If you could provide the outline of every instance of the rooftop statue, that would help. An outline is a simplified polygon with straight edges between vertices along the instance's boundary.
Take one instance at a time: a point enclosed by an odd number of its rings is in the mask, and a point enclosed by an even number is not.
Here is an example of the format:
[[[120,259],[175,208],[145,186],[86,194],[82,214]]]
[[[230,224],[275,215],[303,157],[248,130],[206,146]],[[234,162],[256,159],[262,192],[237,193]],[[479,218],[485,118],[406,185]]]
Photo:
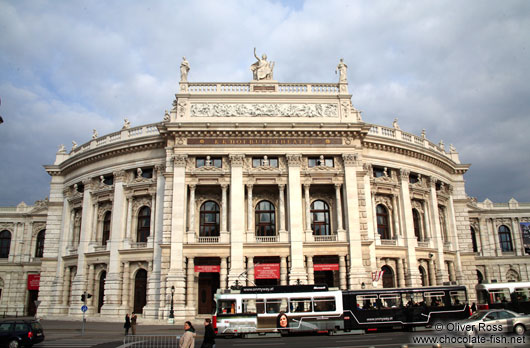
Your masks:
[[[183,57],[183,61],[181,63],[180,68],[181,82],[187,82],[187,76],[190,69],[190,65],[188,61],[187,61],[185,57]]]
[[[337,73],[337,70],[339,73],[339,83],[347,83],[347,65],[344,63],[343,58],[340,58],[340,59],[339,63],[335,72]]]
[[[261,60],[256,54],[256,48],[254,48],[254,55],[257,60],[258,61],[252,64],[250,68],[253,73],[253,80],[257,81],[262,80],[273,80],[273,74],[274,62],[267,61],[267,54],[262,54]]]

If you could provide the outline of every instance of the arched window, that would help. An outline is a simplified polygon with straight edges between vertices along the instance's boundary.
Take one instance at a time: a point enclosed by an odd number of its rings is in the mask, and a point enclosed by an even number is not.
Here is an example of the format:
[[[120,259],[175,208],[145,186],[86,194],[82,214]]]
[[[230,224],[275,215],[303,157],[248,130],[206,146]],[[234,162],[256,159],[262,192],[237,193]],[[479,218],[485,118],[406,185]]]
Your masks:
[[[312,218],[312,230],[314,235],[331,235],[330,220],[330,214],[329,207],[327,203],[321,200],[315,200],[311,205],[310,210]]]
[[[389,220],[389,216],[387,208],[384,205],[380,204],[376,206],[377,222],[377,229],[381,239],[391,239],[390,232]]]
[[[423,287],[428,286],[428,281],[427,274],[423,266],[419,266],[419,271],[420,275],[421,285]]]
[[[215,202],[211,201],[207,201],[202,204],[200,210],[200,226],[199,235],[204,237],[209,236],[219,236],[220,232],[219,226],[220,216],[220,212],[219,205]]]
[[[413,221],[414,231],[416,238],[418,241],[422,241],[421,221],[420,215],[417,209],[412,209]]]
[[[44,247],[45,235],[45,230],[41,230],[38,234],[36,240],[35,258],[42,258],[43,256]]]
[[[256,208],[255,213],[256,236],[275,236],[275,207],[271,202],[267,201],[262,201],[257,204]]]
[[[513,247],[512,242],[510,231],[508,227],[504,225],[501,225],[498,230],[499,239],[500,245],[502,252],[511,252],[513,251]]]
[[[5,231],[0,232],[0,258],[8,258],[10,250],[11,237],[11,233],[7,230],[3,230]]]
[[[476,270],[477,276],[477,280],[478,284],[481,284],[484,280],[483,274],[482,274],[480,270]]]
[[[476,233],[473,227],[470,227],[471,238],[472,244],[472,248],[473,252],[478,252],[478,247],[476,237]]]
[[[107,211],[104,216],[103,222],[102,235],[102,245],[105,246],[107,245],[107,241],[108,241],[110,237],[111,217],[111,212]]]
[[[391,288],[395,287],[394,274],[393,269],[389,266],[386,265],[381,267],[381,271],[383,271],[382,280],[382,281],[383,288]]]
[[[138,218],[137,235],[137,242],[139,243],[143,243],[147,242],[147,239],[150,234],[151,209],[149,207],[145,206],[139,210]]]

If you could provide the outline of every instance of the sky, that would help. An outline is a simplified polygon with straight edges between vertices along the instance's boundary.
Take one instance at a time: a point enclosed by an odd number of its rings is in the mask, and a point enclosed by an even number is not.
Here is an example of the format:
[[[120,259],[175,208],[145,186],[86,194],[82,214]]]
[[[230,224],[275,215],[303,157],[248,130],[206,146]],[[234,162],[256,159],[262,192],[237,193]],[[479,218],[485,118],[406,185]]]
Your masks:
[[[363,112],[364,122],[390,127],[395,117],[403,131],[418,135],[425,129],[427,138],[435,143],[454,144],[462,163],[472,164],[465,176],[467,195],[504,204],[513,197],[520,202],[530,202],[530,0],[413,1],[394,0],[340,1],[329,0],[153,1],[0,0],[0,114],[5,122],[0,125],[0,206],[13,206],[23,201],[30,204],[49,195],[50,178],[42,166],[53,163],[60,143],[70,150],[73,139],[80,145],[90,140],[94,128],[101,136],[121,129],[124,118],[129,118],[132,127],[162,121],[165,109],[170,109],[178,86],[180,62],[185,55],[191,66],[189,82],[248,82],[253,79],[249,66],[255,62],[253,48],[275,62],[274,77],[280,82],[337,82],[336,67],[341,57],[348,66],[348,79],[353,105]]]

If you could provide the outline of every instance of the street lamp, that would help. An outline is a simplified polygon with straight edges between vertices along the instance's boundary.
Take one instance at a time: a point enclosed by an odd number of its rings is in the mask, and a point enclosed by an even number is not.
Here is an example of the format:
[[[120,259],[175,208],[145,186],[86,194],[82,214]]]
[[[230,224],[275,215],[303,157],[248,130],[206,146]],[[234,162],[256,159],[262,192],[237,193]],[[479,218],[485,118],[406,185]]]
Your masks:
[[[174,312],[173,301],[175,289],[175,288],[172,284],[171,291],[171,304],[169,316],[170,322],[173,323],[174,317]]]

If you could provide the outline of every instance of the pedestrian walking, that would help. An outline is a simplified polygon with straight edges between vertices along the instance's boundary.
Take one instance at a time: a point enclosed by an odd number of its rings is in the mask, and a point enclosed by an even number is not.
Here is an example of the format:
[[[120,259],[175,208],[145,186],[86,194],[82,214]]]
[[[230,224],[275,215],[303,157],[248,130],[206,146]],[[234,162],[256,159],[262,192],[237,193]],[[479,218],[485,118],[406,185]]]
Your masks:
[[[211,319],[207,318],[204,322],[205,330],[204,338],[202,343],[201,348],[215,348],[215,333],[211,323]]]
[[[132,335],[136,335],[137,319],[137,317],[135,313],[132,313],[131,321],[130,326],[131,324],[132,334]]]
[[[474,313],[478,310],[477,309],[475,302],[473,302],[471,306],[471,310],[473,314]]]
[[[131,323],[130,318],[128,312],[125,317],[125,322],[123,328],[124,326],[125,331],[125,335],[128,335],[129,329],[131,327]]]
[[[195,346],[195,337],[196,335],[195,330],[193,326],[190,321],[186,321],[184,324],[184,329],[185,331],[179,341],[179,348],[194,348]]]

